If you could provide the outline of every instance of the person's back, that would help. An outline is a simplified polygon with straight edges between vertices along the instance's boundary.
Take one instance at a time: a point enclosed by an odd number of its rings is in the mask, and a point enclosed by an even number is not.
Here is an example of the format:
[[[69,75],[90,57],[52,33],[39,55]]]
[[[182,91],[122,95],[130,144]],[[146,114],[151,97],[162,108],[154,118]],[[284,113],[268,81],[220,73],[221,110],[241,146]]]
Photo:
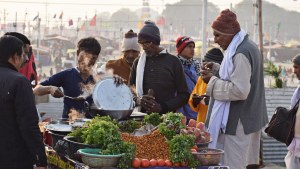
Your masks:
[[[4,36],[0,38],[0,103],[1,111],[0,116],[1,122],[0,126],[2,131],[1,133],[0,146],[0,162],[1,168],[10,169],[27,169],[32,168],[35,163],[39,166],[47,166],[45,151],[38,125],[38,117],[34,102],[33,94],[30,82],[21,74],[17,72],[24,64],[23,43],[15,37],[11,36]]]
[[[14,102],[14,96],[17,96],[21,94],[19,89],[23,88],[24,85],[30,87],[28,80],[21,74],[7,68],[0,67],[0,85],[1,101],[0,105],[1,109],[0,118],[2,122],[1,122],[0,126],[2,131],[2,135],[0,141],[0,157],[6,157],[4,158],[0,158],[0,162],[1,166],[7,168],[14,167],[21,168],[21,166],[25,166],[32,165],[32,163],[28,163],[28,161],[33,161],[32,157],[28,155],[30,153],[26,146],[25,140],[21,139],[21,131],[18,125],[17,116],[14,111],[15,109],[15,104],[21,104],[21,102],[17,103]],[[36,118],[36,124],[38,121]],[[30,100],[34,100],[33,98]],[[18,163],[15,162],[18,161]]]

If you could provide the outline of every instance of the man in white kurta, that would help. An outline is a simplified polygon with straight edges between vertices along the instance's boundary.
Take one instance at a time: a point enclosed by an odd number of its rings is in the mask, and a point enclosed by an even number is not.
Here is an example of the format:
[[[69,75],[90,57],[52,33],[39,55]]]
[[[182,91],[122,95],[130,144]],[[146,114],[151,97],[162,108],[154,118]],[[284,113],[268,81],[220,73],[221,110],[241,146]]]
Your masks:
[[[227,165],[232,169],[243,169],[249,164],[257,164],[259,160],[259,152],[261,129],[267,122],[267,115],[265,97],[263,71],[263,61],[256,44],[249,39],[245,32],[241,29],[234,13],[227,9],[221,12],[212,25],[214,33],[214,41],[225,51],[223,63],[220,65],[213,63],[209,63],[202,69],[202,78],[208,83],[207,90],[207,94],[214,98],[216,101],[213,106],[209,123],[209,129],[216,144],[209,144],[213,148],[222,148],[225,152],[222,162]],[[220,78],[213,75],[219,72]]]

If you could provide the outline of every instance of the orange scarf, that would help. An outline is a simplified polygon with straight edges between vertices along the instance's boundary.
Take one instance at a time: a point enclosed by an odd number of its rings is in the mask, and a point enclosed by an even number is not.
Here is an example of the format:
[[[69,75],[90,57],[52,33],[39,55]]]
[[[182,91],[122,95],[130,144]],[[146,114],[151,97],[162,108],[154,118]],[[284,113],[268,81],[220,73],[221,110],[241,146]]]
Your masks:
[[[126,84],[128,82],[131,69],[131,66],[127,63],[123,57],[122,58],[115,60],[111,60],[106,63],[106,70],[112,69],[113,70],[113,74],[117,75],[121,77],[126,80]]]

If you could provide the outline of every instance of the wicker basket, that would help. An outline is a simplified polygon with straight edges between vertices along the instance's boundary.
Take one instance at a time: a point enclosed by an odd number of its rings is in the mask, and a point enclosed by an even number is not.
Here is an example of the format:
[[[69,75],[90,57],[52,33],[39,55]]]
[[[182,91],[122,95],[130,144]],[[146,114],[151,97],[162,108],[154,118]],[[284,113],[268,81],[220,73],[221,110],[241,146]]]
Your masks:
[[[220,163],[221,157],[224,153],[224,151],[219,149],[216,149],[204,148],[199,150],[197,151],[199,152],[192,152],[195,158],[199,160],[201,166],[207,166],[218,165]]]
[[[101,167],[115,167],[118,165],[119,159],[125,154],[111,155],[100,155],[99,153],[100,149],[81,149],[77,151],[81,156],[83,163],[89,166],[90,167],[100,168]]]

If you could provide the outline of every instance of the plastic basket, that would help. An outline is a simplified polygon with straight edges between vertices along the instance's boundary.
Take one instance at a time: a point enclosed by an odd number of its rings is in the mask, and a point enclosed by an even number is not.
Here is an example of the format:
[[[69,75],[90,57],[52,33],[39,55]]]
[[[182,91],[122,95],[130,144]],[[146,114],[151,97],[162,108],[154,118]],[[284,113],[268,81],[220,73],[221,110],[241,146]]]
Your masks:
[[[117,166],[120,159],[124,154],[110,155],[100,155],[99,153],[100,149],[81,149],[77,151],[81,155],[83,163],[89,166],[90,167],[100,168],[101,167],[115,167]]]

